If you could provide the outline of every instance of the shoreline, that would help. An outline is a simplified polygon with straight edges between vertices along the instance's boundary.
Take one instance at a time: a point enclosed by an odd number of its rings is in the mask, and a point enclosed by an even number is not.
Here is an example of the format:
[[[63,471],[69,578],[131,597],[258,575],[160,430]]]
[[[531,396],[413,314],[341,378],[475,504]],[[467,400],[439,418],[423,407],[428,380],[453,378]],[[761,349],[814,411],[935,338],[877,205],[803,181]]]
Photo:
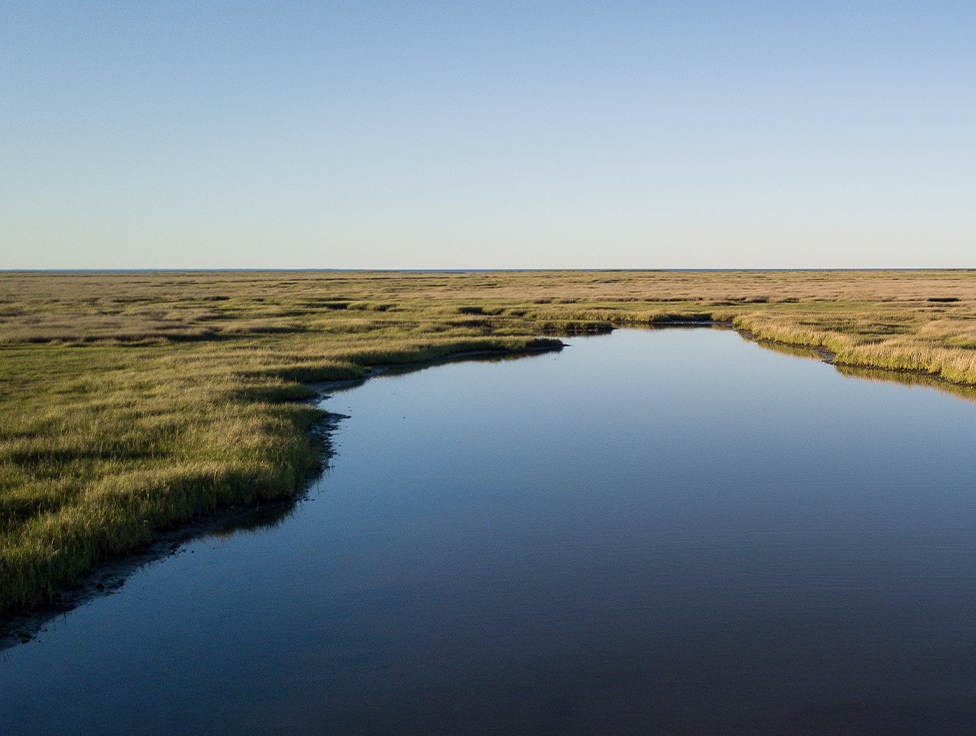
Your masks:
[[[495,272],[427,274],[346,272],[123,274],[0,274],[4,306],[0,321],[0,349],[3,353],[0,446],[0,603],[5,617],[61,599],[61,591],[107,560],[157,541],[161,532],[244,502],[263,506],[301,493],[301,479],[317,465],[307,434],[321,417],[306,401],[338,380],[344,386],[383,373],[414,370],[443,361],[487,359],[534,352],[531,335],[565,336],[601,334],[624,328],[651,329],[705,327],[732,329],[759,345],[780,346],[834,365],[841,374],[931,386],[972,400],[976,392],[976,272],[659,272],[577,271],[516,273]]]
[[[78,580],[59,589],[60,600],[37,607],[0,615],[0,652],[31,641],[44,631],[48,623],[100,597],[115,594],[133,574],[144,567],[179,553],[187,543],[216,534],[228,533],[277,523],[285,519],[307,495],[333,456],[330,436],[345,415],[320,410],[323,416],[308,431],[309,438],[319,457],[319,466],[302,483],[293,495],[275,500],[266,500],[247,505],[232,505],[158,531],[146,545],[123,553],[104,558]],[[877,379],[897,382],[900,375],[919,379],[917,384],[952,393],[951,388],[976,390],[974,384],[956,383],[923,371],[837,363],[835,353],[823,347],[763,338],[728,321],[692,319],[680,319],[643,324],[628,323],[612,325],[605,335],[620,329],[672,329],[715,328],[733,330],[744,340],[762,347],[766,345],[805,350],[813,354],[808,356],[832,366],[838,371],[865,380]],[[302,402],[317,405],[331,392],[355,387],[374,377],[399,373],[408,373],[457,362],[481,359],[515,359],[559,351],[570,346],[548,336],[518,352],[499,349],[465,350],[420,362],[399,362],[372,366],[363,377],[310,383],[304,384],[315,391],[315,396]],[[879,376],[857,376],[858,371],[883,374]]]
[[[306,478],[293,496],[270,501],[259,501],[255,504],[227,507],[157,532],[154,539],[143,546],[121,554],[104,558],[78,580],[59,589],[60,600],[33,608],[0,615],[0,653],[15,646],[28,643],[42,633],[50,622],[73,611],[98,598],[111,595],[122,588],[129,578],[143,568],[177,554],[187,543],[213,535],[272,525],[286,519],[298,504],[306,499],[315,482],[327,468],[332,457],[331,435],[345,415],[322,410],[322,417],[309,429],[308,436],[320,459],[319,467]],[[373,366],[365,377],[307,384],[317,394],[305,402],[316,405],[324,400],[328,391],[358,386],[370,378],[398,371],[411,372],[446,364],[480,358],[515,359],[552,352],[558,352],[568,346],[557,340],[550,343],[530,345],[523,351],[513,352],[497,350],[463,351],[427,361]]]

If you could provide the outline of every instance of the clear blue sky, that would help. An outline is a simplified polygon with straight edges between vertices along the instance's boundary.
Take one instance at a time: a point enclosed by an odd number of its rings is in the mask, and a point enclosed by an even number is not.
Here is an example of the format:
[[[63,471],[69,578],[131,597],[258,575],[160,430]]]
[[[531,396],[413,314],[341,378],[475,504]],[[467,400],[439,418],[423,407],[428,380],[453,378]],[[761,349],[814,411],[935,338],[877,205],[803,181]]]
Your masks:
[[[976,4],[969,2],[290,2],[6,2],[0,5],[0,268],[635,268],[976,267]]]

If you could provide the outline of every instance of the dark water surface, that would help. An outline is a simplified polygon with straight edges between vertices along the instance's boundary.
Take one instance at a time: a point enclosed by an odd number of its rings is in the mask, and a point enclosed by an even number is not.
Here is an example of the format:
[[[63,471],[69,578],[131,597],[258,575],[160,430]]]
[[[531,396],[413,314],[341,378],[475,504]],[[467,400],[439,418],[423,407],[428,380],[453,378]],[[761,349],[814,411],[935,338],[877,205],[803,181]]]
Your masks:
[[[207,538],[133,576],[119,593],[93,601],[49,626],[39,640],[0,653],[0,734],[971,734],[976,717],[976,405],[938,391],[844,377],[825,364],[766,351],[728,331],[700,330],[618,331],[607,337],[575,339],[564,352],[517,360],[450,364],[406,375],[380,377],[326,400],[324,407],[350,416],[339,424],[334,464],[293,514],[274,528]]]

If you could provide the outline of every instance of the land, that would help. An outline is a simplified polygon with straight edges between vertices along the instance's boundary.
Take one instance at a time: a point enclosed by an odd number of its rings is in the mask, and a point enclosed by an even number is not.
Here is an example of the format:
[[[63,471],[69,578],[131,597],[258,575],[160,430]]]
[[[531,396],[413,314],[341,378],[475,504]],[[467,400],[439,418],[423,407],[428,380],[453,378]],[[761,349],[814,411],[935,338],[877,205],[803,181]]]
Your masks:
[[[173,530],[222,509],[275,502],[293,497],[323,458],[313,432],[324,416],[311,402],[322,382],[364,378],[379,366],[427,362],[455,354],[475,352],[516,353],[557,347],[559,337],[608,331],[614,327],[722,322],[767,345],[817,350],[843,371],[883,380],[934,381],[946,389],[971,399],[976,381],[976,271],[750,272],[563,271],[466,273],[310,272],[0,273],[0,617],[55,603],[104,560],[147,546]]]

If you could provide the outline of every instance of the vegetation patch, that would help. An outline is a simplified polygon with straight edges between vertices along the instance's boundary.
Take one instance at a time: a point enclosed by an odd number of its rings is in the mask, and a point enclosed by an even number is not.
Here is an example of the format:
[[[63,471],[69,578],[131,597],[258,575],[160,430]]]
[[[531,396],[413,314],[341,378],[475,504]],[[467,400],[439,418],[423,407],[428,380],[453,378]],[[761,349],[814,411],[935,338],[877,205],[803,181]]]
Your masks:
[[[0,615],[58,601],[62,592],[107,557],[139,548],[166,530],[219,509],[292,497],[320,461],[309,432],[323,416],[307,402],[322,382],[362,378],[381,365],[421,363],[467,353],[516,353],[554,347],[561,336],[607,332],[615,326],[727,323],[768,346],[804,355],[831,355],[839,370],[872,378],[923,377],[970,399],[976,380],[976,274],[968,271],[896,272],[559,272],[475,273],[247,273],[71,274],[0,273],[0,572]]]

